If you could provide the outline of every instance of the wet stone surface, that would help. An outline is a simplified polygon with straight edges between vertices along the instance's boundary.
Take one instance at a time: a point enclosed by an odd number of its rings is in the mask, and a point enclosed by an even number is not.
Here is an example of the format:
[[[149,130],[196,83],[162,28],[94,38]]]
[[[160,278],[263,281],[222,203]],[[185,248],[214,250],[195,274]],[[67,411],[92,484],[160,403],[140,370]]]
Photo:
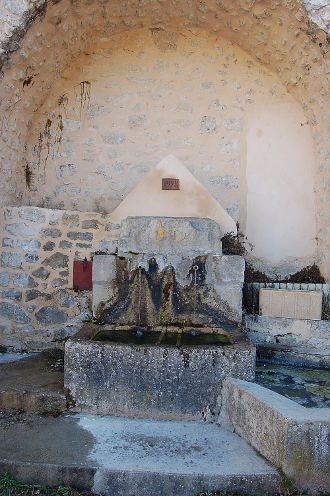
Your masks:
[[[94,336],[93,340],[106,342],[127,344],[144,345],[150,345],[179,346],[221,346],[231,344],[230,338],[225,334],[220,334],[215,332],[211,333],[202,333],[192,329],[181,333],[177,332],[164,332],[143,330],[138,328],[135,329],[122,331],[123,330],[111,330],[103,329]]]
[[[305,407],[330,408],[330,370],[320,369],[314,369],[293,367],[278,365],[273,365],[258,363],[256,367],[256,375],[255,382],[282,395],[292,400]]]

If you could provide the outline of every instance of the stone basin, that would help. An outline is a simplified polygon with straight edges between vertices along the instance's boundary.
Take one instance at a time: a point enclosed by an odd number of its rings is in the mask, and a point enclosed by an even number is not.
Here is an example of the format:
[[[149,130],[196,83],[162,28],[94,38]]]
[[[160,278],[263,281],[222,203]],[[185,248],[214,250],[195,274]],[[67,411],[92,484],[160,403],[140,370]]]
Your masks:
[[[211,328],[202,331],[194,328],[182,329],[173,328],[147,329],[135,327],[130,329],[111,329],[107,328],[99,330],[92,339],[95,341],[124,344],[128,344],[142,346],[154,345],[163,346],[175,346],[179,347],[186,346],[223,346],[232,344],[232,339],[228,333],[224,331],[219,332],[216,328]]]
[[[190,419],[211,418],[218,414],[221,403],[222,381],[229,376],[253,382],[255,373],[255,348],[237,326],[230,329],[211,327],[198,329],[171,327],[159,327],[142,330],[142,336],[137,336],[137,327],[123,326],[119,328],[89,324],[84,326],[80,332],[66,342],[65,349],[65,368],[64,381],[76,405],[77,410],[106,415],[113,415],[146,418]]]

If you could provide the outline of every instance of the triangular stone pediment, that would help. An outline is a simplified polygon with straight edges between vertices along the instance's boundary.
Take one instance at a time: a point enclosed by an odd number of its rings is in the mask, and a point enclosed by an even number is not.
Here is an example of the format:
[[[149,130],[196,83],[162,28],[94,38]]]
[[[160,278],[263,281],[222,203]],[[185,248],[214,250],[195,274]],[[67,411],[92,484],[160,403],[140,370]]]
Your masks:
[[[160,161],[135,187],[110,215],[111,222],[119,223],[127,217],[132,216],[186,217],[208,218],[212,219],[218,223],[223,234],[230,233],[237,234],[236,226],[234,221],[225,210],[212,196],[207,190],[179,160],[171,154]],[[172,178],[179,179],[180,190],[162,190],[162,180],[165,178]]]

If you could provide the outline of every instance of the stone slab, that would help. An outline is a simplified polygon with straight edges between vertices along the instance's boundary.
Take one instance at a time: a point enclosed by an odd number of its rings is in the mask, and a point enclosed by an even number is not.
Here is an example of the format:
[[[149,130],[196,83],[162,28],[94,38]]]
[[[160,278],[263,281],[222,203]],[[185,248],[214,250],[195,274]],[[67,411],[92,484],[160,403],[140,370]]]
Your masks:
[[[203,490],[207,492],[223,490],[242,492],[254,496],[274,495],[278,493],[280,478],[275,469],[261,457],[242,439],[215,424],[200,422],[153,421],[112,417],[98,417],[82,414],[55,418],[28,417],[24,423],[18,418],[15,423],[5,418],[0,419],[0,471],[10,471],[22,480],[28,482],[38,481],[53,485],[72,485],[78,489],[92,491],[109,496],[148,496],[158,494],[164,496],[193,496]]]
[[[228,378],[224,381],[222,410],[220,416],[220,423],[224,426],[231,427],[277,467],[281,468],[287,476],[294,479],[298,487],[311,489],[315,491],[327,491],[330,486],[329,464],[330,458],[329,438],[330,408],[306,408],[279,394],[254,383]]]
[[[255,349],[244,335],[238,332],[233,337],[234,344],[222,346],[186,346],[150,345],[144,344],[138,345],[95,341],[91,340],[101,326],[86,326],[77,335],[66,342],[65,351],[64,383],[79,410],[106,415],[118,415],[148,418],[180,418],[197,419],[210,417],[217,414],[221,400],[222,383],[227,375],[253,381],[255,370]]]
[[[214,221],[210,219],[202,218],[168,217],[128,217],[122,221],[120,235],[118,250],[119,255],[130,253],[137,253],[141,254],[146,253],[151,255],[156,254],[178,254],[184,257],[191,257],[204,255],[212,253],[221,255],[222,251],[221,239],[222,237],[220,226]]]
[[[301,319],[320,320],[322,313],[322,295],[321,291],[308,291],[296,290],[276,289],[262,288],[259,292],[259,313],[264,316],[290,318],[295,319]]]

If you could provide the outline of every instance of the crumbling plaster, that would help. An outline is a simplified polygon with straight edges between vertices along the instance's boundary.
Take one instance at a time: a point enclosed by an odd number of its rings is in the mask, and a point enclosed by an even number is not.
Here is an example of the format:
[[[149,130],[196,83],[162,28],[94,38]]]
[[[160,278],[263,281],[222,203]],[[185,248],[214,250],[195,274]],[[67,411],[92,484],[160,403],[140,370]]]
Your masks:
[[[326,277],[329,265],[326,258],[327,248],[327,186],[329,171],[327,166],[328,150],[326,143],[328,119],[324,108],[327,103],[326,65],[328,13],[328,5],[319,2],[279,1],[274,0],[257,2],[242,0],[236,1],[182,2],[110,2],[106,0],[39,2],[3,1],[2,16],[4,20],[4,28],[0,38],[3,75],[0,88],[1,102],[1,132],[2,204],[40,204],[39,198],[27,189],[25,184],[31,161],[29,139],[40,114],[47,124],[47,99],[56,98],[55,88],[68,84],[64,78],[76,60],[83,70],[83,64],[95,64],[94,47],[103,43],[111,36],[124,39],[131,37],[132,28],[147,28],[154,44],[168,56],[177,48],[178,42],[188,30],[191,38],[199,42],[201,30],[208,33],[209,43],[211,34],[225,38],[244,49],[252,64],[258,67],[258,63],[279,78],[288,92],[300,105],[313,135],[315,152],[318,156],[313,165],[316,217],[316,257]],[[240,199],[247,194],[243,167],[240,179]],[[244,201],[240,200],[239,205],[243,229],[246,229],[246,215]],[[293,261],[288,263],[288,271],[298,262],[293,256]],[[37,189],[40,196],[46,185],[38,184]],[[47,147],[47,126],[43,131]],[[72,208],[72,204],[64,204],[61,208]],[[212,122],[206,122],[206,127],[212,127]],[[65,106],[65,100],[58,106]],[[231,199],[234,206],[237,199]],[[54,181],[50,178],[51,188]],[[102,209],[103,198],[100,203]]]

